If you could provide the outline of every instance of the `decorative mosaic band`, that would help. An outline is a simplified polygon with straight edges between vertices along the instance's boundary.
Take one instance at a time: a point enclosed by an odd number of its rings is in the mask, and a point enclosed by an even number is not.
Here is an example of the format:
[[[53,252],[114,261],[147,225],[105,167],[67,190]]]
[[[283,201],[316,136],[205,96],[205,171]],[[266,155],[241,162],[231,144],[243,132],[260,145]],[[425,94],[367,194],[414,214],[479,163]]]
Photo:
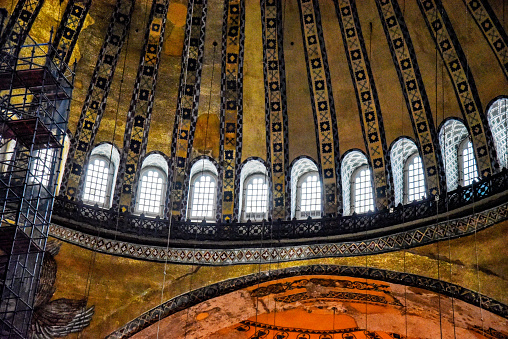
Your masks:
[[[161,53],[164,40],[164,35],[169,4],[169,0],[153,0],[150,16],[146,27],[144,45],[135,83],[126,123],[124,138],[124,143],[121,156],[116,187],[116,193],[114,197],[114,206],[119,206],[121,212],[130,212],[134,202],[135,184],[139,171],[139,160],[145,155],[156,86]]]
[[[101,48],[78,123],[75,134],[71,140],[71,144],[60,191],[62,195],[66,195],[69,200],[78,200],[81,198],[80,191],[80,184],[86,165],[89,153],[93,145],[106,105],[108,96],[119,56],[121,51],[130,26],[131,18],[134,7],[134,0],[117,0],[116,6],[112,14],[104,42]]]
[[[106,337],[110,339],[130,337],[135,334],[161,320],[179,311],[187,309],[205,301],[243,289],[271,281],[301,276],[340,276],[375,280],[419,288],[463,301],[469,304],[480,307],[485,310],[504,318],[508,318],[508,306],[500,302],[482,294],[452,283],[409,273],[366,267],[330,265],[310,265],[306,266],[292,267],[256,273],[223,281],[182,294],[167,301],[146,312],[123,326]],[[398,334],[393,338],[401,338]],[[341,336],[346,339],[350,336]]]
[[[291,214],[289,200],[285,198],[289,196],[289,186],[286,181],[288,177],[289,162],[288,143],[288,124],[286,98],[285,67],[283,52],[282,11],[281,2],[276,0],[261,0],[261,10],[263,33],[263,54],[265,98],[267,148],[267,160],[269,158],[272,183],[272,218],[277,219],[284,219]]]
[[[24,44],[26,38],[45,0],[18,0],[18,1],[3,32],[0,42],[0,47],[3,51],[0,57],[0,65],[5,64],[11,64],[12,60],[18,56],[20,47]]]
[[[172,155],[174,171],[172,186],[170,190],[171,194],[172,216],[180,216],[184,207],[182,203],[184,194],[183,188],[187,172],[187,167],[193,142],[197,118],[203,58],[207,6],[207,0],[195,0],[189,3],[187,16],[186,35],[182,57],[182,70],[180,80],[179,92],[172,143]]]
[[[238,193],[238,187],[235,183],[236,172],[241,160],[243,113],[243,67],[245,16],[244,0],[226,0],[224,8],[224,16],[222,50],[221,106],[220,122],[221,128],[221,136],[220,157],[223,167],[220,173],[222,181],[222,202],[221,206],[222,220],[227,221],[238,216],[238,207],[234,207],[235,197]]]
[[[339,196],[338,177],[339,150],[337,124],[329,71],[318,3],[314,0],[298,0],[300,10],[304,48],[307,65],[307,70],[317,139],[318,155],[324,192],[324,216],[336,214],[339,208],[337,198]]]
[[[419,68],[414,48],[400,8],[396,0],[377,0],[376,3],[392,57],[410,116],[423,164],[428,193],[432,196],[438,195],[442,191],[446,191],[446,181],[440,148],[433,145],[439,145],[437,134],[434,124],[430,105]]]
[[[482,110],[482,105],[475,84],[473,76],[468,66],[467,61],[459,42],[440,0],[418,0],[417,2],[423,15],[429,31],[434,40],[450,76],[451,81],[455,89],[458,101],[467,124],[475,151],[479,175],[484,177],[494,173],[493,169],[496,162],[496,156],[489,128]]]
[[[57,54],[53,56],[53,60],[57,66],[61,62],[68,64],[75,46],[92,2],[92,0],[71,0],[67,5],[59,27],[56,33],[53,45]]]
[[[497,58],[504,73],[506,78],[508,79],[508,37],[502,25],[499,21],[487,0],[463,0],[468,8],[470,13],[481,30]]]
[[[378,209],[383,209],[392,204],[389,176],[390,172],[390,162],[385,159],[388,155],[381,111],[374,79],[372,73],[356,7],[354,0],[338,0],[334,1],[337,15],[340,25],[350,71],[355,90],[365,144],[371,165],[374,182],[376,204]]]
[[[424,226],[408,231],[377,237],[367,240],[346,241],[340,242],[274,247],[257,247],[233,249],[168,248],[164,246],[149,246],[108,239],[84,233],[53,224],[50,227],[49,234],[64,241],[99,252],[136,259],[181,264],[192,264],[218,266],[238,264],[261,264],[331,257],[346,257],[377,254],[395,251],[420,246],[443,240],[469,235],[508,219],[508,202],[492,209],[455,219]]]

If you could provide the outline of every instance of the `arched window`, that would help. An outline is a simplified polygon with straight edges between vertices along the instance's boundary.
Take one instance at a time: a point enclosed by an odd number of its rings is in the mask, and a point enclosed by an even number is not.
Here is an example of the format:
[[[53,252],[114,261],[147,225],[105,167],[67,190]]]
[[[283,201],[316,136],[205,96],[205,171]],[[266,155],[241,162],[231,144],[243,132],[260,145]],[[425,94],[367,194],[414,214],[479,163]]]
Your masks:
[[[467,137],[464,141],[462,141],[459,147],[459,168],[461,175],[461,186],[468,186],[478,179],[478,175],[477,166],[472,143]]]
[[[459,147],[462,141],[469,137],[468,132],[463,123],[459,119],[447,119],[441,126],[439,132],[439,141],[445,169],[446,176],[447,190],[451,191],[456,189],[460,182],[459,169]]]
[[[401,137],[392,143],[390,150],[390,157],[394,186],[394,197],[396,206],[413,200],[408,199],[408,164],[409,164],[408,160],[414,155],[418,155],[418,150],[414,141],[407,137]]]
[[[217,192],[217,169],[209,159],[200,159],[192,166],[190,174],[191,180],[189,190],[189,197],[187,207],[187,217],[192,220],[198,221],[205,220],[212,221],[215,219]]]
[[[343,215],[349,215],[354,212],[361,213],[374,209],[373,204],[372,184],[371,175],[366,156],[360,150],[354,150],[346,153],[343,157],[341,164],[341,171],[343,206]]]
[[[314,161],[308,158],[300,158],[293,163],[291,167],[291,217],[295,217],[299,219],[304,219],[310,216],[313,217],[320,217],[322,210],[322,185],[317,166]]]
[[[136,205],[135,212],[144,214],[148,216],[161,215],[164,211],[164,206],[168,172],[168,166],[167,162],[161,154],[154,153],[147,156],[143,161],[140,173],[140,177],[136,194]]]
[[[261,174],[255,174],[247,178],[244,185],[244,207],[243,220],[251,220],[256,221],[265,219],[267,217],[268,203],[268,184],[266,176]]]
[[[239,211],[241,211],[240,219],[244,221],[250,220],[255,221],[259,221],[268,218],[269,200],[269,189],[268,172],[265,164],[259,160],[250,158],[242,165],[240,173],[240,187],[241,197],[239,200]]]
[[[355,170],[352,183],[353,187],[352,195],[353,205],[354,212],[359,213],[365,213],[370,211],[374,211],[373,195],[372,186],[371,172],[369,167],[366,165]]]
[[[488,121],[493,137],[499,162],[501,167],[508,168],[508,98],[500,98],[493,103],[490,107],[487,114]]]
[[[322,197],[321,186],[321,181],[320,183],[318,172],[309,172],[303,175],[302,175],[299,181],[297,192],[299,205],[300,206],[298,216],[299,218],[312,217],[321,217],[321,201]]]
[[[111,203],[113,190],[115,185],[117,168],[119,161],[119,153],[113,145],[104,143],[99,145],[92,150],[87,166],[83,191],[83,202],[90,204],[97,204],[104,208],[109,208]]]
[[[33,155],[32,175],[35,182],[47,187],[49,184],[56,169],[54,165],[55,161],[54,156],[54,149],[49,148],[44,149],[36,150]]]
[[[426,197],[425,180],[421,158],[418,153],[414,153],[414,154],[410,156],[405,165],[405,186],[404,190],[406,195],[406,203],[410,203],[416,201],[427,198]]]

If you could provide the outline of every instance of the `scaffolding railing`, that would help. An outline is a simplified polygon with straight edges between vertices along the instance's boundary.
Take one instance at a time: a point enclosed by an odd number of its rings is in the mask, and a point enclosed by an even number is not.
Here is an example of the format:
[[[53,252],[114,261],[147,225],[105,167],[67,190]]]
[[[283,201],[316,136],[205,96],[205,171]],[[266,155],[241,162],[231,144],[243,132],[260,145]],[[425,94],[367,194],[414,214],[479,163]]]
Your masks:
[[[51,43],[38,44],[28,36],[25,45],[15,48],[19,55],[11,55],[12,45],[0,50],[0,54],[5,62],[0,63],[0,275],[1,290],[0,311],[0,338],[27,338],[29,334],[38,279],[42,263],[42,258],[47,238],[67,127],[69,106],[73,87],[74,72],[62,62],[57,66],[52,58],[56,54]]]

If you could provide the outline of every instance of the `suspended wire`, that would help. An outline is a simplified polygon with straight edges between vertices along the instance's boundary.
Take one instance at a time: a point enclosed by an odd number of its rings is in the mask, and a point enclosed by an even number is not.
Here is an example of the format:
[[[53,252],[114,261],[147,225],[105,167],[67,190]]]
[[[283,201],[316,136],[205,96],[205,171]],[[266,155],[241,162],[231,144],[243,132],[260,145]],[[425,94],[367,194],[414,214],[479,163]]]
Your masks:
[[[439,61],[438,52],[437,37],[436,35],[435,44],[435,74],[434,78],[435,96],[435,118],[437,122],[439,105],[438,100],[439,97],[438,92],[438,69]],[[442,310],[441,305],[441,294],[437,293],[438,300],[439,320],[440,335],[441,339],[443,338]],[[436,242],[437,250],[437,278],[440,282],[440,256],[439,241]],[[436,213],[435,225],[437,225],[439,220],[439,195],[435,197]],[[443,83],[442,86],[442,92],[444,92]],[[441,11],[440,15],[442,16],[443,14]]]
[[[130,38],[130,29],[127,33],[125,50],[123,63],[122,76],[120,81],[120,85],[117,102],[115,116],[115,120],[111,143],[109,158],[109,168],[111,168],[113,152],[115,142],[118,123],[119,109],[123,91],[123,86],[125,77],[126,63]],[[96,249],[98,245],[98,240],[93,244],[92,251],[92,257],[89,266],[87,275],[87,279],[85,291],[85,297],[87,301],[90,295],[92,275],[95,267],[97,253]],[[119,223],[119,208],[117,211],[116,226],[115,230],[118,231]],[[109,199],[105,199],[103,205],[104,209],[108,203]],[[97,237],[100,237],[101,232],[99,228],[97,228]],[[78,332],[78,338],[82,337],[83,332]],[[117,241],[117,233],[116,231],[113,239]],[[108,172],[108,176],[113,174]],[[86,308],[86,304],[83,309],[84,311]],[[113,195],[113,192],[109,193]]]
[[[406,158],[406,147],[409,146],[408,142],[404,142],[402,147],[403,147],[402,179],[402,224],[406,223],[405,222],[405,202],[409,192],[409,187],[405,188],[405,177],[406,179],[405,171],[407,171],[406,163],[409,159],[409,157]],[[406,339],[408,336],[408,313],[407,290],[407,286],[408,285],[404,284],[404,313],[405,329],[405,333]],[[402,135],[405,136],[405,128],[403,116],[403,112],[405,111],[404,102],[404,94],[401,97],[401,123]],[[403,271],[405,275],[407,269],[406,262],[406,245],[404,241],[403,254]],[[404,0],[402,6],[403,4],[402,13],[402,17],[405,18],[406,8],[406,1]],[[404,42],[403,46],[404,50],[403,53],[406,53],[406,45]],[[407,113],[412,114],[411,111]],[[422,164],[423,167],[423,161]]]
[[[163,273],[161,291],[160,305],[162,305],[164,301],[164,296],[166,281],[169,257],[168,257],[171,235],[171,229],[173,220],[172,199],[172,190],[175,185],[169,185],[170,189],[167,193],[169,197],[168,207],[168,216],[169,220],[168,229],[168,233],[166,241],[166,252],[163,269]],[[177,139],[180,134],[182,126],[182,115],[177,112],[177,119],[174,120],[178,127],[176,135]],[[174,159],[172,159],[171,170],[172,180],[173,184],[176,179],[176,167]],[[159,339],[160,329],[160,323],[162,319],[162,312],[158,313],[156,338]],[[182,66],[183,67],[187,67],[188,59],[188,45]],[[188,4],[191,9],[189,15],[193,18],[194,5],[193,1]],[[180,89],[186,88],[187,78],[187,70],[185,68],[184,83]],[[192,271],[191,273],[190,283],[192,287]],[[186,173],[187,161],[184,168]],[[187,327],[186,325],[185,337],[187,333]],[[174,151],[176,157],[177,148]],[[195,256],[193,251],[193,262]],[[178,142],[175,147],[178,148]]]

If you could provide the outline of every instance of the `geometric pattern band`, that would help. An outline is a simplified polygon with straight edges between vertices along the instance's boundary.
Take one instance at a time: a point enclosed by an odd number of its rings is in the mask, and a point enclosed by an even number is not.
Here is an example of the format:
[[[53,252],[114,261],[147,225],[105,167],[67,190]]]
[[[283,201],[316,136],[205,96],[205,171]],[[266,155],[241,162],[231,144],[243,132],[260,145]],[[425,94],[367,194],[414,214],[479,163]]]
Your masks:
[[[88,12],[91,6],[92,0],[70,0],[66,7],[65,11],[54,39],[53,44],[57,54],[53,56],[53,60],[57,66],[61,61],[66,64],[69,62],[74,48],[76,44]]]
[[[20,48],[24,43],[35,20],[45,0],[19,0],[16,5],[13,11],[0,39],[0,47],[4,53],[0,58],[0,64],[9,64],[13,61],[12,57],[16,58],[18,56]]]
[[[508,203],[504,203],[491,209],[450,220],[446,220],[406,231],[360,240],[332,241],[314,244],[279,246],[268,245],[264,246],[229,249],[209,249],[205,248],[154,246],[116,240],[92,235],[53,224],[50,227],[49,234],[64,241],[99,252],[111,255],[127,257],[142,260],[180,264],[215,266],[222,266],[238,264],[268,264],[280,262],[304,260],[323,258],[371,255],[396,251],[461,237],[469,235],[497,224],[508,219]]]
[[[427,192],[432,196],[439,194],[441,190],[446,191],[445,186],[446,184],[443,167],[441,163],[441,155],[437,135],[429,102],[418,65],[414,48],[400,8],[396,0],[376,0],[377,6],[389,47],[410,116],[423,164],[427,187]]]
[[[60,192],[71,200],[77,200],[81,198],[80,190],[89,154],[94,143],[106,105],[117,62],[130,26],[131,18],[134,8],[134,0],[117,0],[116,6],[111,17],[103,44],[99,53],[92,77],[75,132],[72,138]]]
[[[337,17],[339,22],[351,76],[355,90],[365,144],[371,165],[375,192],[375,198],[377,209],[383,209],[391,205],[390,175],[389,162],[386,158],[388,155],[381,111],[377,93],[360,24],[358,14],[354,0],[335,0],[335,5]]]
[[[243,85],[243,68],[245,16],[245,5],[244,0],[226,0],[224,8],[224,15],[222,47],[221,105],[220,123],[221,131],[220,156],[223,167],[221,171],[222,193],[221,213],[223,221],[229,221],[238,216],[238,208],[235,204],[236,196],[238,195],[236,182],[237,170],[240,164],[241,158],[243,114],[243,99],[242,95]]]
[[[502,25],[499,21],[487,0],[463,0],[467,5],[469,10],[468,11],[474,19],[495,54],[506,77],[508,80],[508,36]]]
[[[272,202],[273,210],[272,215],[273,219],[284,219],[289,215],[286,202],[286,179],[288,175],[289,162],[288,143],[288,133],[285,73],[282,38],[282,11],[281,2],[276,0],[261,0],[261,6],[263,33],[263,55],[265,96],[267,151],[267,160],[269,158],[272,182]]]
[[[180,216],[184,207],[182,204],[183,191],[190,151],[192,147],[198,110],[199,96],[199,92],[201,81],[201,74],[203,63],[204,45],[207,5],[207,0],[195,0],[189,2],[187,18],[186,34],[182,59],[182,70],[180,80],[179,92],[172,143],[172,154],[173,176],[170,193],[171,195],[171,208],[173,216]]]
[[[321,18],[318,4],[316,0],[299,0],[300,17],[307,70],[311,100],[311,104],[314,118],[317,142],[317,150],[323,186],[323,216],[336,215],[339,208],[338,193],[338,165],[339,149],[336,116],[332,92],[331,83],[321,23]]]
[[[474,149],[480,178],[493,174],[493,169],[495,168],[496,156],[489,128],[482,110],[482,106],[474,80],[463,51],[440,0],[416,0],[419,6],[428,28],[428,30],[434,40],[445,65],[455,90],[456,96],[470,134]]]
[[[295,277],[322,276],[351,277],[384,282],[419,288],[463,301],[469,304],[477,306],[487,311],[504,318],[508,318],[508,306],[496,300],[477,292],[455,284],[437,279],[409,273],[393,271],[376,268],[357,266],[346,266],[322,264],[284,268],[271,271],[260,272],[226,280],[193,290],[175,297],[151,309],[107,336],[106,339],[117,339],[130,337],[157,322],[179,311],[187,309],[205,301],[243,289],[269,282]],[[346,336],[339,335],[335,338],[357,338],[351,334]],[[378,336],[365,336],[360,338],[382,338]],[[272,338],[287,338],[287,336],[276,335]],[[250,338],[269,338],[265,336],[254,336]],[[301,335],[300,339],[309,338],[308,335]],[[331,334],[320,338],[332,338]],[[403,338],[398,335],[392,338]],[[286,286],[290,283],[286,282],[282,286]],[[283,330],[289,330],[286,326]],[[497,336],[494,338],[505,338]]]
[[[149,130],[161,54],[163,45],[169,0],[153,0],[152,6],[145,33],[144,44],[129,109],[127,116],[124,138],[124,142],[120,162],[113,206],[119,206],[121,212],[130,212],[134,202],[135,186],[139,172],[139,163],[146,151]]]

